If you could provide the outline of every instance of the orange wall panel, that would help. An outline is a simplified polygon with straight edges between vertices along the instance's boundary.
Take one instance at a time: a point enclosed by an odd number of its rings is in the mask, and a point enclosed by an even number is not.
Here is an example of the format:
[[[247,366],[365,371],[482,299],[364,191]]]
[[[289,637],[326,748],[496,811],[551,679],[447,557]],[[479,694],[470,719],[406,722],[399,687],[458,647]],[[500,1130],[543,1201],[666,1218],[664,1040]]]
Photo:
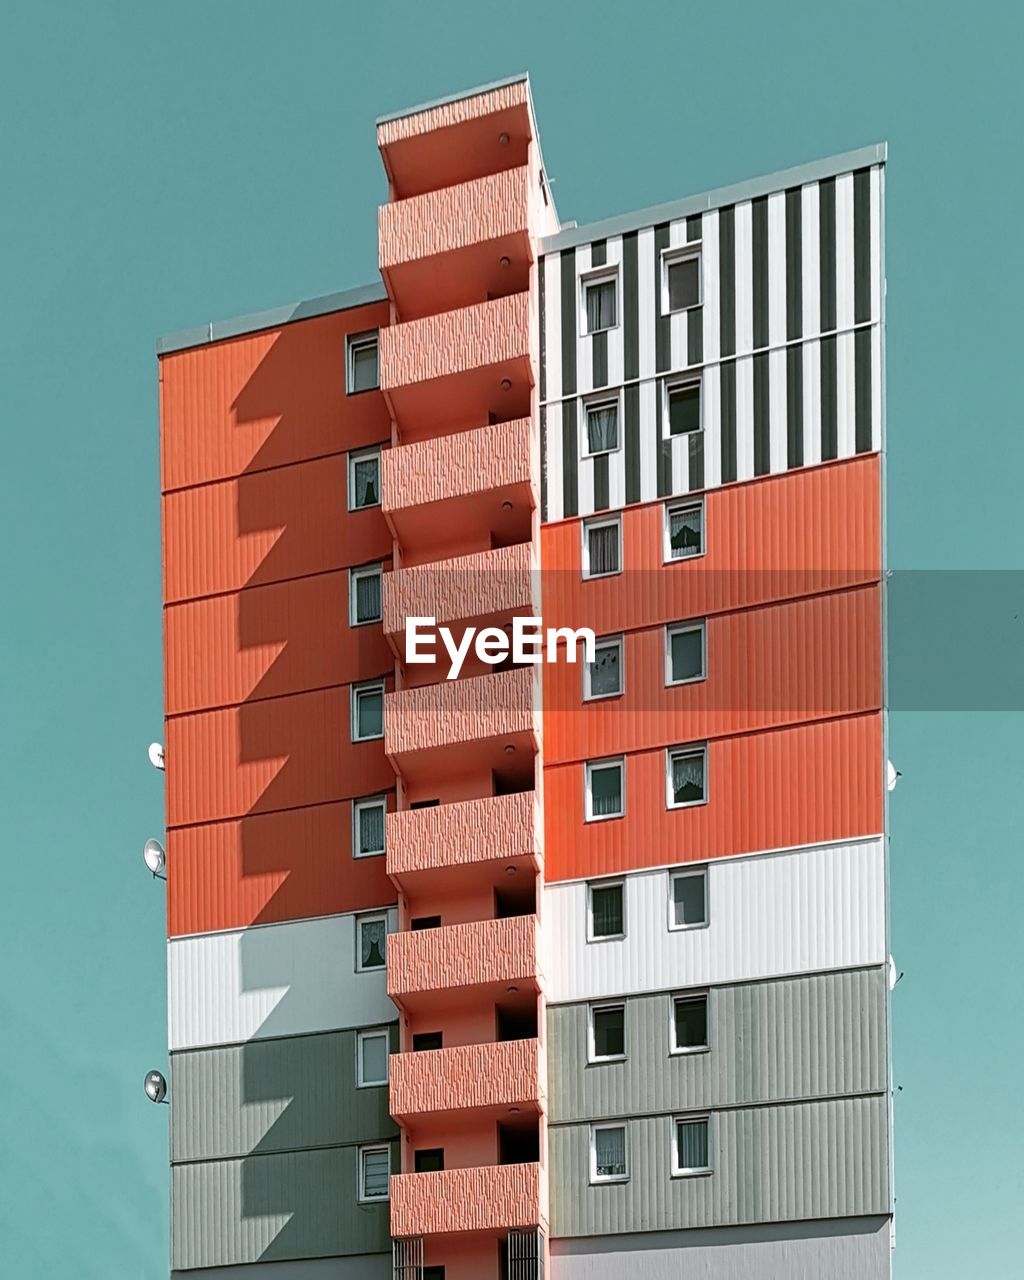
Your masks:
[[[384,857],[352,858],[352,806],[346,802],[266,814],[255,814],[236,821],[170,830],[168,838],[168,927],[170,936],[246,927],[253,925],[370,909],[395,903],[396,893],[387,875]]]
[[[170,606],[165,611],[165,702],[168,715],[300,692],[377,676],[391,667],[393,658],[379,626],[348,626],[348,574],[344,570]]]
[[[346,335],[388,325],[389,304],[375,303],[164,356],[160,362],[162,489],[170,490],[338,452],[390,438],[390,424],[383,398],[377,391],[348,396],[345,391]]]
[[[584,764],[575,763],[544,767],[546,831],[545,878],[550,881],[605,875],[648,867],[876,834],[882,831],[882,718],[876,713],[712,741],[708,747],[707,804],[683,809],[667,809],[665,750],[659,749],[626,756],[626,805],[624,818],[589,823],[584,820]]]
[[[164,601],[168,603],[260,585],[392,557],[392,540],[380,508],[347,512],[345,456],[320,459],[169,494],[163,497]]]

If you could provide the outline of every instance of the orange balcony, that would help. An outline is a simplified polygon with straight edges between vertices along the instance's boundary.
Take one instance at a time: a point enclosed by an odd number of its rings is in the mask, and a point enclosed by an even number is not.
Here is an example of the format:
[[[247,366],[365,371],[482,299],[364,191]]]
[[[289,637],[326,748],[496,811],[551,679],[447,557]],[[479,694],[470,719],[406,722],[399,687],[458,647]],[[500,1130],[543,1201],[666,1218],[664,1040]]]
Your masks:
[[[392,1055],[389,1065],[390,1109],[392,1116],[401,1123],[432,1114],[465,1111],[507,1111],[508,1107],[538,1108],[542,1098],[539,1042],[536,1038],[460,1046],[439,1050]]]
[[[533,914],[396,933],[388,937],[387,958],[388,994],[408,1009],[428,1000],[433,1009],[460,1003],[460,994],[471,988],[494,990],[479,991],[481,1002],[506,993],[509,985],[528,984],[539,986],[537,919]]]
[[[539,459],[530,418],[523,418],[398,446],[382,453],[382,509],[400,543],[421,553],[451,543],[454,529],[464,538],[483,541],[493,533],[506,542],[529,539],[539,483]]]
[[[387,871],[390,877],[404,884],[413,882],[415,877],[455,868],[465,872],[500,861],[507,866],[528,863],[536,866],[542,850],[543,830],[536,793],[532,791],[447,804],[431,808],[393,812],[386,816]]]
[[[439,1172],[392,1175],[390,1186],[391,1232],[394,1237],[404,1237],[500,1230],[542,1225],[541,1208],[544,1185],[543,1170],[539,1164],[529,1163],[445,1170]]]
[[[529,416],[532,384],[530,294],[518,293],[392,326],[380,330],[380,386],[389,401],[403,440],[486,421],[490,415],[502,420]],[[459,420],[452,420],[456,405]]]
[[[529,169],[523,166],[380,207],[378,215],[379,261],[385,283],[403,321],[528,289],[532,261]]]

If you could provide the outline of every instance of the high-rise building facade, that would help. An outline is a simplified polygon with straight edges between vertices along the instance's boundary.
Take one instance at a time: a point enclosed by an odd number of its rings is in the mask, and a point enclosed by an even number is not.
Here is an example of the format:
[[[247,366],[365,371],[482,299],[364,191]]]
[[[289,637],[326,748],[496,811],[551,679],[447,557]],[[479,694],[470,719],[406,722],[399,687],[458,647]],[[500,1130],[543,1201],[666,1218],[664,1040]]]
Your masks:
[[[379,282],[358,290],[170,338],[160,344],[167,795],[172,1271],[217,1280],[815,1280],[880,1280],[889,1275],[892,1210],[883,576],[884,154],[880,146],[586,227],[559,223],[545,175],[526,76],[379,120],[376,134],[390,193],[379,213]],[[409,660],[406,619],[430,617],[460,641],[485,626],[496,656],[517,616],[597,634],[593,661],[534,664],[469,651],[454,680],[445,653],[425,665]]]

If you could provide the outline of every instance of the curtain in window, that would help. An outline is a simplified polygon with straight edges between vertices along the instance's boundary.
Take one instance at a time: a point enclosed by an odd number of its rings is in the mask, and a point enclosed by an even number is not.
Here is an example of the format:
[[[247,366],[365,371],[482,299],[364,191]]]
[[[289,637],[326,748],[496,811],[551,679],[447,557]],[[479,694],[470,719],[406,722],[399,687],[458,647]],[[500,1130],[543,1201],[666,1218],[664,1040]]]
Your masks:
[[[588,529],[589,565],[589,572],[591,576],[618,571],[619,532],[617,524]]]
[[[381,618],[381,573],[374,573],[356,577],[356,615],[357,621],[372,621]]]
[[[623,933],[622,896],[621,886],[610,886],[606,888],[595,887],[592,891],[593,936],[598,937],[613,936]]]
[[[359,812],[359,853],[374,853],[382,851],[384,847],[385,808],[384,804],[362,807]]]
[[[594,663],[590,664],[590,691],[592,696],[616,693],[620,691],[619,657],[619,645],[614,645],[597,649]]]
[[[670,541],[673,558],[681,558],[699,553],[702,540],[702,516],[699,507],[688,511],[672,513],[670,519]]]
[[[353,470],[354,474],[355,506],[360,507],[377,505],[380,501],[378,489],[379,463],[377,457],[356,461]]]
[[[679,1169],[702,1169],[708,1167],[708,1124],[706,1120],[679,1122],[677,1126],[678,1159]]]
[[[604,816],[621,812],[622,804],[622,774],[620,765],[593,768],[590,775],[592,812],[594,816]]]
[[[596,1171],[599,1176],[609,1177],[624,1176],[626,1172],[625,1128],[606,1128],[595,1130],[595,1145]]]
[[[385,963],[386,927],[384,920],[378,921],[365,921],[360,923],[361,937],[361,967],[366,968],[382,967]]]
[[[614,281],[605,281],[587,286],[586,292],[587,332],[592,333],[613,327],[616,322],[616,287]]]
[[[380,692],[363,692],[358,695],[357,700],[358,726],[358,737],[362,738],[380,736],[383,729],[383,699]]]
[[[595,406],[587,410],[588,449],[592,454],[616,449],[618,444],[617,420],[617,405],[613,404]]]
[[[389,1190],[390,1154],[389,1150],[363,1151],[363,1193],[365,1198],[387,1198]]]
[[[673,794],[676,804],[702,800],[704,795],[704,760],[703,753],[695,753],[691,755],[673,756],[672,763]]]

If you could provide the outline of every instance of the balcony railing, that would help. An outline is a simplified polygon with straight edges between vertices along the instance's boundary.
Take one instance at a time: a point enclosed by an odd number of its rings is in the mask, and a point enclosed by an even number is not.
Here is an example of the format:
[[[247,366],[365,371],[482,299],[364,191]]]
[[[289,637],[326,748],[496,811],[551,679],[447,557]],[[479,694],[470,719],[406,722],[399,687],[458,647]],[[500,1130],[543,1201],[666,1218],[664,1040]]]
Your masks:
[[[535,617],[539,609],[539,588],[531,543],[514,545],[405,568],[383,575],[383,625],[386,636],[403,634],[408,617],[434,617],[440,625],[480,618],[499,618],[519,613]]]
[[[537,1039],[520,1040],[462,1046],[392,1055],[389,1068],[390,1108],[392,1116],[401,1121],[411,1116],[450,1111],[538,1104],[542,1095],[539,1044]]]
[[[540,1226],[543,1175],[540,1164],[528,1163],[392,1175],[390,1187],[392,1236],[409,1237]]]
[[[486,862],[536,856],[542,852],[543,831],[536,794],[533,790],[508,795],[496,796],[420,809],[412,809],[389,813],[386,820],[387,869],[390,876],[397,878],[450,867],[464,867]]]
[[[399,1001],[420,994],[493,984],[538,981],[537,916],[527,915],[444,926],[426,930],[398,932],[387,939],[387,976],[388,994]]]
[[[393,759],[412,753],[477,744],[512,735],[533,733],[536,722],[536,694],[533,667],[521,667],[501,672],[386,693],[385,723],[386,727],[385,749]]]

